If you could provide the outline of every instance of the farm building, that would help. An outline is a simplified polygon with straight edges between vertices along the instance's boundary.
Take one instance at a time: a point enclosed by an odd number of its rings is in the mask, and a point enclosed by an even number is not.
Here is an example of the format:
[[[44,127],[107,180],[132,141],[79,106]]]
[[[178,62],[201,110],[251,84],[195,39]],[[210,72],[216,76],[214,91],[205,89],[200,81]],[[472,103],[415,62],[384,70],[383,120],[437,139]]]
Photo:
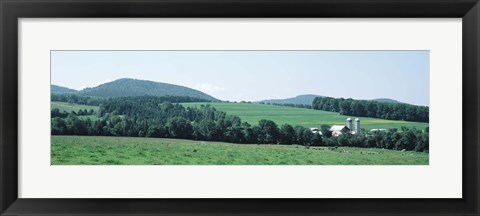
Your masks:
[[[334,125],[330,128],[329,132],[330,131],[332,132],[332,136],[336,136],[334,137],[341,135],[343,133],[347,133],[351,131],[347,126],[343,125]]]
[[[360,133],[360,119],[358,118],[355,119],[355,127],[353,130],[352,125],[352,120],[351,118],[347,118],[346,123],[346,125],[333,125],[330,129],[331,133],[332,131],[332,136],[338,136],[342,134],[343,133],[347,133],[356,134]]]

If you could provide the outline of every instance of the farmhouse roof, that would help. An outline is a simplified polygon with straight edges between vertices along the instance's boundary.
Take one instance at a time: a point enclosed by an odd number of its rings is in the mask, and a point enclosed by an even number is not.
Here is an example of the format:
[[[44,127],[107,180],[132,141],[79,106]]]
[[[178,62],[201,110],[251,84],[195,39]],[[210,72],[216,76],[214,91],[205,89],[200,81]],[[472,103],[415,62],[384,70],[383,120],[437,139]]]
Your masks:
[[[345,128],[349,129],[344,125],[333,125],[330,129],[330,131],[340,131],[344,129]]]

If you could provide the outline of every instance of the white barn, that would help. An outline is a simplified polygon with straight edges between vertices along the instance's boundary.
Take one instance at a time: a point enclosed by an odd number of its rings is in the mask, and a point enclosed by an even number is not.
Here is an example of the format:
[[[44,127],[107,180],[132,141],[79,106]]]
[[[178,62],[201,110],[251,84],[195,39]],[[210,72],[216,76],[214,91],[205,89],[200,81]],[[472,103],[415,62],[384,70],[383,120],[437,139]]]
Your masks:
[[[334,125],[328,130],[332,132],[332,136],[336,136],[335,137],[340,135],[344,132],[350,132],[350,130],[347,126],[343,125]]]

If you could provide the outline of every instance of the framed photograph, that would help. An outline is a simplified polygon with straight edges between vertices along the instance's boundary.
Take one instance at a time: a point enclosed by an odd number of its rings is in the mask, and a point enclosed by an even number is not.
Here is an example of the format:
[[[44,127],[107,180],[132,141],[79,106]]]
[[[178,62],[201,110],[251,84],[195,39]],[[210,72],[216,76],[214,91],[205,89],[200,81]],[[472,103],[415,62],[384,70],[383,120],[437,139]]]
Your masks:
[[[0,147],[0,215],[369,215],[479,215],[479,153],[478,127],[480,8],[478,1],[415,0],[406,2],[386,0],[372,1],[315,0],[307,1],[276,0],[272,1],[186,1],[182,0],[114,1],[69,0],[55,1],[17,1],[1,0]]]

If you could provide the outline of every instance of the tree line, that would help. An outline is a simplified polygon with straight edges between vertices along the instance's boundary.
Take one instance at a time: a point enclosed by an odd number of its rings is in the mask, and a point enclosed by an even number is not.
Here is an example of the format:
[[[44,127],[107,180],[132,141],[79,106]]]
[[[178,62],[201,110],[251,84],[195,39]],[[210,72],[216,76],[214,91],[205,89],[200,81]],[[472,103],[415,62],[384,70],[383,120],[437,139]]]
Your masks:
[[[381,102],[369,100],[360,100],[326,97],[316,97],[312,103],[312,108],[314,109],[334,112],[338,112],[342,115],[353,116],[377,118],[392,120],[399,120],[419,122],[429,122],[429,107],[425,106],[419,106],[402,103],[395,103]]]
[[[370,132],[363,131],[355,135],[348,133],[343,133],[339,136],[326,139],[326,146],[347,146],[356,147],[377,148],[412,151],[423,152],[429,152],[429,131],[428,126],[425,131],[424,131],[413,128],[402,127],[400,130],[393,128],[383,131],[368,131]]]
[[[92,97],[79,96],[75,94],[56,94],[52,93],[51,96],[51,101],[54,102],[62,102],[79,104],[84,105],[94,106],[98,106],[105,100],[104,98]]]
[[[312,109],[312,106],[307,104],[302,104],[286,103],[269,103],[261,102],[258,104],[263,104],[279,106],[285,106],[290,107],[301,108]]]
[[[329,125],[323,125],[320,133],[314,133],[308,128],[286,124],[279,126],[273,121],[264,119],[260,120],[257,125],[251,125],[246,122],[242,122],[238,116],[229,115],[209,105],[201,105],[197,107],[185,107],[177,103],[173,103],[160,97],[146,96],[142,97],[112,98],[106,100],[101,104],[98,119],[93,121],[89,118],[82,117],[73,112],[65,116],[52,116],[52,125],[51,129],[53,135],[87,135],[172,138],[251,144],[297,144],[307,146],[344,146],[369,147],[423,151],[428,150],[428,132],[413,129],[403,128],[401,132],[393,129],[386,132],[363,132],[356,136],[346,133],[336,137],[332,136]]]
[[[63,118],[68,117],[69,114],[71,114],[77,116],[81,116],[94,115],[95,113],[93,109],[88,110],[86,109],[79,109],[77,112],[73,111],[69,113],[68,112],[64,111],[61,111],[57,108],[55,108],[51,110],[51,118],[60,117],[58,118]]]
[[[85,96],[81,96],[73,94],[56,94],[52,93],[51,96],[51,101],[54,102],[62,102],[73,103],[83,105],[95,106],[99,106],[104,102],[108,100],[109,100],[109,98],[105,98]],[[166,95],[164,96],[151,96],[157,98],[162,101],[166,101],[174,103],[191,102],[210,102],[209,100],[187,96],[176,96]],[[135,97],[131,97],[129,98],[133,98]]]

